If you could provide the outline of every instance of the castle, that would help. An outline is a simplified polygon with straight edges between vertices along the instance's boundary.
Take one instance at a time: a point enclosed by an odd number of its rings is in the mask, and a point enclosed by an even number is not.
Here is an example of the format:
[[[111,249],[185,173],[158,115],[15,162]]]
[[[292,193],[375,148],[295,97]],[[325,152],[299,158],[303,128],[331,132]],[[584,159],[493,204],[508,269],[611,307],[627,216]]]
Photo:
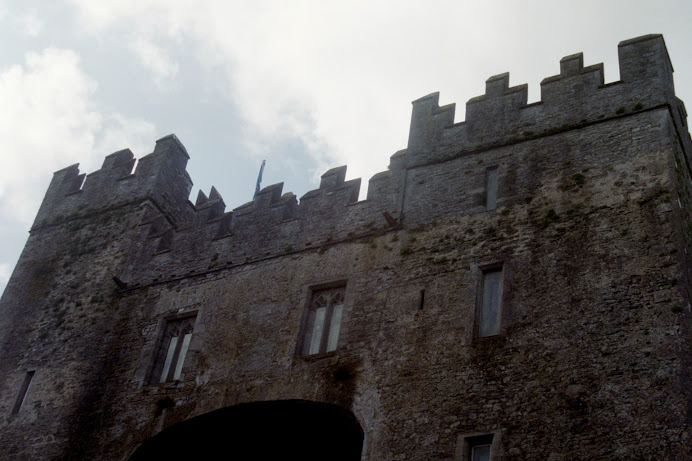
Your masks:
[[[136,161],[128,149],[107,156],[101,169],[85,176],[74,164],[54,174],[22,254],[0,302],[0,458],[16,460],[55,459],[266,459],[300,453],[300,459],[427,460],[481,460],[692,459],[692,421],[690,275],[692,148],[684,105],[675,97],[671,63],[661,35],[648,35],[619,43],[620,81],[604,84],[602,64],[584,67],[581,53],[560,60],[560,74],[541,81],[541,101],[527,105],[527,85],[509,87],[508,73],[488,78],[485,94],[467,101],[465,121],[454,124],[455,105],[439,106],[437,93],[414,100],[407,148],[392,155],[388,170],[371,177],[366,199],[358,202],[360,179],[345,181],[346,166],[322,174],[320,186],[298,199],[279,184],[265,187],[254,200],[229,212],[216,189],[189,202],[192,181],[186,171],[188,152],[173,134],[156,141],[154,152]]]

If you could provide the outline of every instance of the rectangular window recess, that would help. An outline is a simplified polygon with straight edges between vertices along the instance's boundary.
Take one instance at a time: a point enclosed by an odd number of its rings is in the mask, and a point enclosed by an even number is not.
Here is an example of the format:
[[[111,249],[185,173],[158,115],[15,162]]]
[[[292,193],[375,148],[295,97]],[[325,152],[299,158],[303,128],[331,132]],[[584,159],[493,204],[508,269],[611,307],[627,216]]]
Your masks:
[[[482,296],[479,323],[479,336],[482,337],[497,335],[500,329],[501,317],[502,279],[502,267],[490,270],[484,271],[482,279]]]
[[[498,174],[498,167],[493,167],[486,170],[486,177],[485,200],[486,210],[495,210],[497,203]]]
[[[35,370],[26,373],[12,411],[12,415],[18,414],[24,402],[34,375]]]
[[[183,368],[192,337],[194,326],[196,319],[196,313],[193,314],[166,320],[163,326],[162,337],[159,339],[155,354],[152,370],[148,378],[147,383],[152,384],[179,381],[182,377]]]
[[[336,350],[343,317],[345,286],[313,291],[309,307],[306,327],[304,332],[302,354],[306,356],[326,353]]]
[[[492,451],[493,434],[485,434],[465,438],[464,440],[463,459],[470,461],[491,461]]]
[[[419,302],[419,310],[423,310],[424,306],[425,294],[425,289],[421,289],[420,291]]]

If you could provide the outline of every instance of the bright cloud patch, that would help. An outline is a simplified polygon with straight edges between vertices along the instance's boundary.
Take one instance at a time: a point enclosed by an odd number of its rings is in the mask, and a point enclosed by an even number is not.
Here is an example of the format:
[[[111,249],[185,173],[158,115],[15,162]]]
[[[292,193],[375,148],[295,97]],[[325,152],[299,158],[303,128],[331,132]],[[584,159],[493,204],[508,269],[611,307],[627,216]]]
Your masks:
[[[200,61],[200,72],[206,71],[226,80],[224,97],[234,104],[246,121],[246,149],[259,155],[280,149],[287,139],[298,139],[312,158],[316,177],[328,167],[345,163],[349,165],[349,175],[363,176],[366,184],[369,176],[386,168],[388,156],[405,146],[411,101],[436,89],[441,82],[427,79],[427,69],[435,66],[459,87],[465,76],[448,72],[445,56],[450,53],[472,65],[476,60],[469,48],[458,44],[472,41],[481,26],[490,35],[489,27],[468,23],[458,27],[458,19],[468,12],[461,2],[443,2],[446,14],[432,15],[428,6],[403,0],[395,8],[378,2],[358,1],[342,3],[309,1],[284,2],[279,1],[233,2],[210,0],[192,3],[166,0],[126,0],[122,2],[96,2],[85,0],[72,0],[85,28],[101,34],[105,29],[124,30],[135,36],[157,36],[159,48],[139,40],[132,50],[161,81],[176,71],[163,51],[180,46],[193,47]],[[435,42],[434,50],[422,43]],[[455,95],[445,95],[445,102]]]
[[[154,82],[159,88],[163,87],[177,75],[178,71],[178,64],[170,58],[167,52],[150,41],[140,37],[132,42],[130,45],[131,50],[135,53],[141,63],[150,73]]]
[[[457,121],[464,120],[464,102],[483,93],[486,77],[512,70],[511,84],[529,83],[530,97],[538,98],[540,79],[556,73],[560,57],[580,50],[603,49],[603,34],[596,34],[586,40],[579,26],[593,16],[587,12],[598,7],[596,29],[621,30],[616,40],[649,32],[641,18],[658,15],[658,9],[642,1],[630,2],[645,14],[627,21],[606,22],[622,12],[616,7],[594,2],[569,8],[570,23],[542,20],[567,14],[564,2],[541,2],[541,8],[529,9],[520,2],[439,0],[432,4],[410,0],[389,1],[257,0],[250,2],[230,2],[226,0],[125,0],[114,2],[71,0],[82,27],[96,36],[115,31],[135,36],[156,37],[158,49],[141,42],[135,52],[142,59],[146,59],[153,73],[166,77],[175,69],[160,50],[182,49],[199,59],[199,73],[206,72],[220,89],[218,95],[227,99],[244,119],[246,150],[263,155],[298,139],[320,174],[325,165],[349,164],[349,175],[367,178],[386,167],[389,156],[406,145],[412,100],[441,89],[441,104],[457,102]],[[569,41],[544,39],[565,36]],[[618,66],[606,63],[606,72]],[[604,60],[591,55],[592,63]]]
[[[36,189],[41,182],[35,169],[39,167],[44,171],[53,171],[75,162],[90,151],[94,143],[94,134],[100,127],[102,116],[87,109],[87,100],[97,87],[96,83],[79,69],[77,55],[72,50],[50,49],[37,53],[27,53],[24,66],[16,65],[0,71],[0,107],[12,107],[12,111],[0,111],[0,136],[6,143],[5,167],[0,170],[0,213],[28,224],[35,213],[40,194]]]
[[[14,21],[19,24],[23,32],[27,35],[32,37],[36,37],[41,31],[44,25],[42,20],[38,16],[36,12],[32,10],[30,12],[14,17]]]
[[[12,111],[0,111],[0,136],[5,146],[4,166],[0,171],[0,212],[5,219],[17,220],[27,225],[32,221],[48,180],[39,175],[45,175],[71,164],[81,162],[85,171],[98,168],[105,152],[94,152],[104,139],[112,146],[125,146],[124,141],[134,148],[147,149],[154,136],[154,126],[141,120],[129,119],[121,115],[98,111],[91,107],[90,99],[97,88],[97,83],[80,69],[78,55],[72,50],[48,48],[39,53],[31,52],[26,54],[24,65],[16,65],[0,70],[0,107],[12,108]]]
[[[22,13],[13,12],[0,1],[0,21],[5,21],[2,27],[18,28],[25,36],[34,37],[38,36],[44,26],[44,22],[39,16],[35,9],[30,9]]]

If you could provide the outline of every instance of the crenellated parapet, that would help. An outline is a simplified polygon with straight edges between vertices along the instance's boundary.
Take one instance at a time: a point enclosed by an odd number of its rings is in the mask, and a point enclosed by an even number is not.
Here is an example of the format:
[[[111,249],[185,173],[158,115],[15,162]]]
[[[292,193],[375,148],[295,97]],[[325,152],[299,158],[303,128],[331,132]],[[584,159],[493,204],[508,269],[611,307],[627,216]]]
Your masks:
[[[87,212],[94,212],[147,198],[152,200],[168,218],[173,225],[180,226],[192,217],[192,211],[188,204],[188,199],[192,184],[186,166],[189,156],[181,142],[172,134],[158,140],[154,152],[139,159],[136,169],[132,171],[135,161],[133,153],[128,149],[116,152],[106,157],[101,168],[87,175],[80,172],[77,164],[55,172],[33,225],[34,229]]]
[[[484,211],[486,170],[482,157],[488,149],[520,143],[662,107],[672,108],[674,123],[685,125],[684,104],[674,96],[671,64],[661,35],[650,35],[619,43],[620,81],[605,85],[602,64],[585,66],[582,53],[565,56],[560,62],[560,73],[541,81],[541,101],[527,104],[528,85],[511,86],[508,72],[488,78],[485,93],[466,102],[466,121],[454,124],[455,104],[440,106],[437,92],[414,101],[407,147],[391,156],[388,169],[369,179],[367,198],[359,201],[361,179],[346,180],[346,165],[331,169],[322,175],[319,187],[298,198],[291,192],[283,193],[283,183],[267,186],[251,201],[226,212],[226,203],[214,186],[208,195],[200,190],[193,205],[188,199],[193,184],[185,168],[190,155],[174,134],[158,140],[154,152],[140,159],[134,172],[135,158],[128,148],[108,155],[100,169],[88,175],[79,172],[77,164],[56,172],[34,224],[35,229],[98,210],[133,204],[142,212],[139,223],[141,240],[124,278],[138,278],[142,272],[155,273],[162,267],[175,268],[175,272],[196,272],[221,263],[233,264],[329,246],[338,242],[366,237],[398,228],[429,222],[455,209],[471,213]],[[516,191],[505,170],[500,170],[500,203]],[[478,152],[478,158],[463,167],[431,167]],[[686,128],[684,142],[690,144]]]
[[[440,107],[439,104],[439,91],[420,98],[412,103],[413,107],[408,142],[408,150],[413,151],[418,151],[432,149],[442,141],[442,131],[445,127],[450,126],[454,123],[455,107],[455,103]]]
[[[322,175],[319,189],[313,190],[308,192],[301,197],[298,211],[300,217],[306,217],[314,215],[327,215],[332,214],[344,206],[357,201],[359,195],[361,178],[345,181],[346,170],[346,166],[336,168],[333,168]]]
[[[221,196],[213,185],[208,198],[201,189],[199,192],[195,204],[195,208],[197,212],[195,218],[196,222],[204,224],[222,217],[226,206]]]
[[[466,103],[466,120],[454,124],[454,104],[439,107],[437,92],[413,102],[411,125],[407,150],[409,166],[442,160],[458,154],[544,135],[588,123],[601,121],[666,104],[676,107],[672,74],[673,70],[662,35],[649,35],[621,42],[618,47],[620,80],[604,85],[603,64],[584,66],[582,53],[566,56],[560,62],[560,74],[546,78],[541,83],[541,101],[527,104],[527,85],[510,86],[508,72],[487,79],[485,94],[471,99]]]
[[[322,175],[319,188],[305,193],[298,202],[294,193],[283,193],[283,183],[271,185],[262,189],[254,200],[224,213],[225,203],[214,187],[208,196],[200,191],[194,206],[195,215],[191,225],[175,230],[162,212],[142,221],[146,236],[140,256],[126,278],[146,267],[155,272],[161,264],[195,272],[204,269],[209,262],[221,258],[226,262],[246,262],[269,256],[327,246],[343,240],[371,234],[393,226],[383,215],[384,211],[394,223],[398,214],[391,192],[391,172],[383,172],[372,178],[367,200],[358,201],[361,179],[346,180],[346,167],[342,166],[328,171]]]

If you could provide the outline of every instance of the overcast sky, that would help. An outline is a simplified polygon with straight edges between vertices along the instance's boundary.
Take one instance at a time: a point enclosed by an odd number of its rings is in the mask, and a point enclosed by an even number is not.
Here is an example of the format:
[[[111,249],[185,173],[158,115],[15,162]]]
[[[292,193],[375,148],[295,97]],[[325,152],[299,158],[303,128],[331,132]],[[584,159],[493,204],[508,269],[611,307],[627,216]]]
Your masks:
[[[540,98],[539,81],[559,72],[559,58],[583,50],[585,65],[604,62],[606,82],[618,80],[617,42],[649,33],[663,33],[674,66],[678,96],[692,105],[692,1],[461,1],[372,1],[88,0],[0,0],[0,137],[3,149],[0,171],[0,292],[11,274],[53,172],[76,162],[87,173],[99,168],[104,156],[128,146],[138,158],[151,152],[156,139],[174,132],[190,152],[189,172],[194,182],[193,201],[200,188],[207,192],[214,184],[230,209],[251,200],[261,159],[267,159],[263,186],[279,182],[299,197],[318,186],[320,174],[332,167],[348,164],[348,178],[362,177],[364,186],[372,175],[387,168],[390,155],[406,146],[412,100],[439,90],[441,104],[457,102],[456,122],[464,120],[465,101],[483,93],[486,78],[509,70],[511,85],[529,83],[529,103]]]

